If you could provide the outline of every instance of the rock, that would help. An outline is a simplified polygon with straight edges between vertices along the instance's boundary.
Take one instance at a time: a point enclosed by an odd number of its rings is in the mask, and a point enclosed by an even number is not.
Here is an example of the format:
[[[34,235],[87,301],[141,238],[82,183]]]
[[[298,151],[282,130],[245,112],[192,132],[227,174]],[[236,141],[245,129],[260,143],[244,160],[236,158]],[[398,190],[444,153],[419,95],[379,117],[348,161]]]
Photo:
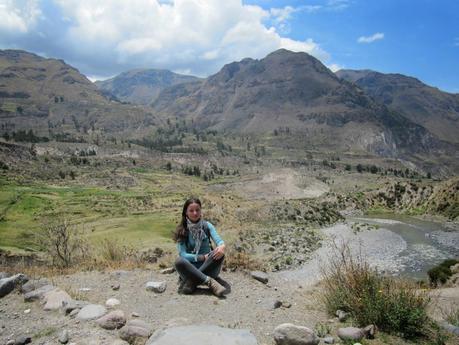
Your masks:
[[[18,336],[20,337],[16,338],[13,344],[16,345],[21,345],[28,344],[32,342],[31,337],[23,335],[24,336]]]
[[[67,303],[71,303],[72,299],[65,291],[60,289],[61,288],[54,288],[56,289],[44,293],[43,298],[45,304],[44,306],[44,310],[57,310],[59,309]]]
[[[291,303],[285,301],[283,302],[282,303],[282,307],[286,308],[290,308],[291,307]]]
[[[337,310],[335,314],[338,318],[339,321],[341,322],[345,322],[349,316],[349,313],[346,312],[341,310]]]
[[[369,325],[362,329],[364,333],[366,338],[370,339],[374,339],[375,338],[376,330],[376,326],[374,325]]]
[[[77,319],[84,320],[90,320],[97,319],[101,317],[107,313],[107,311],[105,307],[101,305],[89,304],[81,309],[77,315]]]
[[[147,342],[146,345],[175,345],[179,344],[196,345],[214,345],[216,342],[220,345],[258,345],[257,341],[254,335],[249,330],[243,329],[230,329],[224,328],[214,325],[190,325],[184,326],[173,327],[156,331]]]
[[[450,265],[450,269],[453,274],[459,273],[459,263],[456,264],[451,266]]]
[[[323,338],[324,343],[327,344],[333,344],[335,343],[335,339],[332,337],[327,337]]]
[[[74,317],[78,314],[81,309],[77,308],[73,310],[69,313],[69,316],[73,318]]]
[[[25,311],[24,309],[24,314],[29,314],[31,311],[31,309],[26,309]]]
[[[66,315],[70,314],[71,317],[74,310],[78,310],[78,311],[90,303],[83,301],[70,300],[72,301],[67,301],[63,302],[63,304],[61,308],[61,311]]]
[[[440,321],[439,324],[442,328],[448,332],[456,335],[459,336],[459,327],[453,325],[445,321]]]
[[[67,344],[69,340],[69,334],[68,330],[64,330],[60,333],[58,341],[62,344]]]
[[[23,274],[17,274],[13,276],[0,279],[0,298],[1,298],[7,295],[16,288],[16,287],[21,286],[27,282],[29,280],[27,276]]]
[[[306,327],[301,326],[297,326],[293,324],[288,323],[284,323],[276,327],[274,331],[274,339],[277,345],[317,345],[320,341],[314,332],[314,331]]]
[[[0,280],[6,278],[7,278],[11,276],[12,275],[6,272],[0,272]]]
[[[167,286],[167,283],[164,281],[160,282],[147,282],[146,285],[146,290],[148,291],[152,291],[158,293],[162,293],[166,290]]]
[[[118,299],[112,298],[108,299],[105,303],[105,304],[108,308],[112,308],[116,306],[121,304],[121,303]]]
[[[115,283],[111,284],[111,286],[112,290],[116,291],[120,289],[120,284],[118,283]]]
[[[131,316],[136,318],[140,317],[140,314],[136,312],[132,312],[131,315]]]
[[[38,300],[44,297],[45,293],[46,293],[55,289],[55,287],[51,285],[45,285],[33,290],[26,293],[25,292],[24,298],[24,302],[30,302]]]
[[[277,300],[275,301],[274,301],[273,305],[273,309],[276,309],[281,307],[282,306],[282,302],[278,300]]]
[[[127,322],[125,326],[120,329],[119,334],[120,338],[130,343],[130,344],[140,341],[137,339],[142,338],[146,340],[152,333],[152,329],[148,324],[141,320],[135,319],[136,320],[131,320]]]
[[[346,340],[359,341],[364,338],[365,334],[363,330],[359,328],[353,327],[347,327],[343,328],[339,328],[337,333],[339,338],[342,340]]]
[[[163,274],[171,274],[175,272],[175,268],[174,267],[170,267],[168,268],[167,268],[160,270],[160,273]]]
[[[259,271],[252,271],[250,274],[252,278],[253,278],[265,284],[269,283],[268,282],[268,275],[266,273]]]
[[[126,324],[126,318],[124,312],[121,310],[116,310],[111,312],[96,320],[96,323],[102,328],[109,330],[118,329],[122,327]]]
[[[30,292],[38,289],[42,287],[47,285],[51,285],[47,279],[41,278],[42,279],[37,279],[29,280],[28,282],[21,286],[21,292],[24,294],[26,294]]]

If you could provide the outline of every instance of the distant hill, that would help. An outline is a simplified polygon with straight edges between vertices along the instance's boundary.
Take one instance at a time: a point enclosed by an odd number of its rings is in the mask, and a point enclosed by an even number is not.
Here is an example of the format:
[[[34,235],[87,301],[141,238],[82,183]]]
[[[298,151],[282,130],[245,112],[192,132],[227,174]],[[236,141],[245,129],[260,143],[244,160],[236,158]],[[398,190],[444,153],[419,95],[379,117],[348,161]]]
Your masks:
[[[152,114],[136,107],[130,107],[108,100],[98,88],[76,69],[61,60],[44,58],[28,52],[17,50],[0,50],[0,128],[3,133],[31,129],[39,136],[53,137],[53,135],[68,136],[68,140],[87,134],[118,133],[135,128],[140,131],[147,127],[157,123]]]
[[[164,116],[175,116],[191,120],[196,126],[234,132],[268,134],[280,129],[288,127],[292,136],[299,136],[299,145],[310,145],[342,150],[361,150],[390,155],[395,154],[401,148],[413,151],[430,149],[438,145],[438,141],[425,129],[376,102],[357,87],[339,78],[315,58],[305,53],[296,53],[282,49],[270,54],[261,60],[247,59],[226,65],[217,73],[211,76],[201,83],[182,84],[165,89],[152,105],[155,111]]]
[[[95,83],[99,89],[109,94],[113,95],[118,99],[122,101],[137,104],[147,105],[154,101],[162,90],[167,87],[183,83],[200,81],[199,77],[177,74],[167,70],[149,69],[136,69],[124,72],[113,78]]]
[[[410,120],[426,128],[441,139],[453,143],[459,143],[459,94],[452,94],[443,92],[436,88],[427,85],[415,78],[406,76],[399,74],[385,74],[368,70],[340,70],[335,74],[339,77],[354,83],[377,101],[384,104],[391,109],[398,112]]]

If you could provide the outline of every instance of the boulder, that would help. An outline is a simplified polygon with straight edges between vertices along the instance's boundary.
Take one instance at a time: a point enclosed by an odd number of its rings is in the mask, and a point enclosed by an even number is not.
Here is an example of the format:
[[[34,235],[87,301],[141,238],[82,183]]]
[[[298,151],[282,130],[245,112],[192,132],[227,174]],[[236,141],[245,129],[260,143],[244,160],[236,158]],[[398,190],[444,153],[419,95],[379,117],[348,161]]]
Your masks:
[[[47,285],[51,285],[47,279],[41,278],[39,279],[33,279],[28,281],[28,282],[21,286],[21,292],[24,294],[26,294],[30,292],[38,289],[42,287]]]
[[[16,287],[21,286],[27,282],[29,280],[27,276],[23,274],[16,274],[16,275],[9,277],[1,279],[0,280],[0,298],[1,298],[7,295],[15,289]]]
[[[107,311],[105,307],[101,305],[91,304],[89,304],[81,309],[77,315],[76,318],[82,320],[90,320],[97,319],[101,317],[107,313]]]
[[[167,283],[164,281],[160,282],[147,282],[146,285],[146,290],[148,291],[152,291],[158,293],[162,293],[166,290],[167,286]]]
[[[96,323],[102,328],[109,330],[118,329],[122,327],[126,324],[126,318],[124,312],[121,310],[116,310],[107,314],[96,320]]]
[[[316,335],[313,330],[309,328],[288,323],[284,323],[276,327],[274,331],[274,339],[277,345],[315,345],[319,344],[320,340]]]
[[[30,302],[38,300],[43,298],[46,293],[51,291],[55,289],[55,287],[51,285],[44,285],[32,291],[25,293],[24,298],[24,302]]]
[[[265,284],[269,283],[268,282],[268,275],[266,273],[259,271],[252,271],[250,274],[252,278],[253,278]]]
[[[342,340],[347,341],[351,340],[352,341],[359,341],[364,338],[365,334],[363,330],[359,328],[353,327],[347,327],[343,328],[339,328],[337,333],[339,338]]]
[[[179,344],[196,345],[258,345],[257,341],[254,335],[249,330],[241,329],[230,329],[224,328],[214,325],[189,325],[187,326],[180,326],[168,328],[156,331],[147,342],[146,345],[175,345]]]
[[[44,310],[58,310],[62,307],[67,303],[71,303],[72,299],[68,293],[63,290],[60,289],[60,288],[56,288],[52,290],[45,293],[44,293],[43,297],[44,303]]]
[[[147,340],[152,334],[152,330],[150,326],[145,322],[141,320],[135,319],[133,320],[129,320],[119,331],[119,337],[124,340],[131,344],[134,343],[139,342],[139,338]]]

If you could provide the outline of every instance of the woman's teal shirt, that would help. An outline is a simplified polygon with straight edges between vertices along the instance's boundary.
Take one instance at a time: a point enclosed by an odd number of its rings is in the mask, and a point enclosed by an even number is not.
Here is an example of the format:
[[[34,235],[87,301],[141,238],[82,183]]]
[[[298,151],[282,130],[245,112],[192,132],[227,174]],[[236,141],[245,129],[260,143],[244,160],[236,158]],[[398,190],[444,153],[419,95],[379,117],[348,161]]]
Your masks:
[[[178,242],[177,246],[180,256],[192,262],[197,262],[198,255],[203,255],[207,254],[211,251],[210,244],[210,239],[206,236],[203,240],[200,248],[199,253],[191,253],[187,251],[187,242]],[[224,244],[224,242],[219,235],[216,230],[214,226],[209,222],[205,221],[206,222],[212,239],[217,246]],[[192,237],[190,232],[188,232],[188,242],[189,248],[194,248],[195,242]]]

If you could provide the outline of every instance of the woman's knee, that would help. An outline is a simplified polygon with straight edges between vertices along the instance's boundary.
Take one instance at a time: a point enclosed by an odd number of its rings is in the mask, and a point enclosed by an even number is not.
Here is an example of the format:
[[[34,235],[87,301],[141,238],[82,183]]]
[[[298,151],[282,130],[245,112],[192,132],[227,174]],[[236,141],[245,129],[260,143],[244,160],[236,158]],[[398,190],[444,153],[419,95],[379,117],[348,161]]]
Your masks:
[[[176,270],[180,270],[180,268],[183,268],[186,264],[186,259],[182,257],[179,256],[176,260],[175,262],[175,266]]]

